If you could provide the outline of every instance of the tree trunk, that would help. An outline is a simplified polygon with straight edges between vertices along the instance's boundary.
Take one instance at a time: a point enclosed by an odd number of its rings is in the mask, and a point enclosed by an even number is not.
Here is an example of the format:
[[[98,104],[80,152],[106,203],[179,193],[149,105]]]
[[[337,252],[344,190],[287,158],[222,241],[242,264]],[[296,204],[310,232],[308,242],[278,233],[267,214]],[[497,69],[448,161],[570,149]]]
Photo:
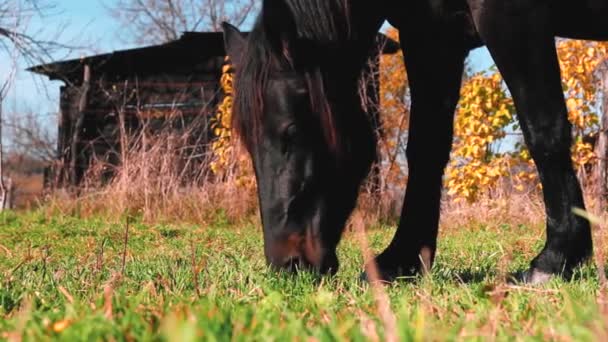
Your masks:
[[[604,70],[603,75],[603,98],[602,111],[600,121],[600,128],[595,149],[595,153],[598,159],[598,164],[596,168],[596,173],[595,177],[596,181],[596,194],[598,201],[598,209],[601,213],[605,213],[607,209],[608,195],[608,70]]]
[[[7,208],[9,190],[5,182],[4,177],[3,159],[4,159],[3,153],[2,134],[2,130],[3,118],[2,113],[3,95],[0,91],[0,211],[1,211]]]
[[[0,93],[0,211],[7,210],[12,208],[13,200],[13,184],[11,178],[5,178],[4,163],[3,146],[2,142],[3,114],[2,110],[3,98],[1,90]]]

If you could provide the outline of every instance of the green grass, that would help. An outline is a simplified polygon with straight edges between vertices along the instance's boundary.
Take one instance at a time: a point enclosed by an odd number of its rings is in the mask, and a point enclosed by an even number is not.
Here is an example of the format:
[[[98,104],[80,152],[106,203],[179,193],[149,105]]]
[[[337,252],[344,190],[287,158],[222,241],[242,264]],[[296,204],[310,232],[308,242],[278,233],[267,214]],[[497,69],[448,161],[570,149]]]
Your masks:
[[[45,217],[42,213],[18,214],[6,213],[0,216],[0,340],[20,336],[25,340],[87,340],[160,340],[179,341],[202,340],[284,341],[383,340],[384,332],[370,288],[357,280],[363,263],[354,234],[347,234],[339,249],[341,268],[336,277],[319,279],[308,272],[295,276],[270,272],[264,264],[260,229],[251,225],[230,226],[223,220],[208,226],[130,224],[124,276],[118,277],[122,270],[125,225],[107,222],[102,218]],[[397,322],[397,334],[401,340],[485,340],[492,338],[503,340],[595,340],[607,338],[607,321],[597,303],[599,288],[595,266],[586,266],[579,271],[574,282],[555,280],[543,287],[506,287],[500,279],[501,272],[522,269],[541,246],[543,238],[542,228],[504,225],[499,227],[480,226],[446,229],[441,233],[439,254],[431,276],[414,283],[397,283],[386,288]],[[393,233],[393,228],[376,227],[369,232],[370,245],[377,253],[387,244]]]

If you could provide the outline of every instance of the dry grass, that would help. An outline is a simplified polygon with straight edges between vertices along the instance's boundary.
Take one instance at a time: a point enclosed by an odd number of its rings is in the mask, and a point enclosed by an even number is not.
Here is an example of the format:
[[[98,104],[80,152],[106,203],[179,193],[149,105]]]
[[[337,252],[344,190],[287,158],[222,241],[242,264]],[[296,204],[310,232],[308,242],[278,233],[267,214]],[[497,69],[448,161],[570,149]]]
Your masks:
[[[136,188],[123,188],[110,186],[99,189],[87,189],[82,195],[75,197],[64,192],[54,194],[46,207],[51,212],[56,211],[61,213],[83,217],[90,217],[100,215],[110,218],[120,218],[126,215],[143,217],[145,222],[156,222],[160,223],[173,222],[206,224],[221,216],[233,222],[250,217],[256,208],[251,190],[242,190],[229,183],[208,183],[201,187],[190,186],[180,187],[169,192],[151,191],[145,195]]]
[[[232,222],[250,218],[255,210],[254,196],[251,190],[239,188],[228,182],[208,183],[200,187],[194,186],[186,186],[173,188],[169,191],[141,191],[142,187],[137,187],[113,184],[100,189],[86,189],[78,198],[64,192],[58,192],[53,195],[45,208],[49,211],[82,217],[90,217],[102,215],[110,219],[120,219],[126,215],[141,216],[145,222],[153,222],[162,223],[173,222],[207,224],[221,216]]]
[[[12,198],[13,202],[11,204],[13,209],[22,210],[29,210],[38,207],[40,203],[44,201],[44,178],[42,174],[19,174],[11,172],[8,178],[10,178],[12,182]]]
[[[208,145],[195,138],[196,124],[184,132],[176,132],[168,123],[165,128],[153,133],[144,130],[134,135],[121,138],[122,143],[130,148],[120,152],[121,158],[119,165],[109,165],[105,156],[96,156],[86,174],[82,186],[74,192],[64,191],[57,191],[50,196],[47,206],[48,210],[78,215],[84,217],[99,215],[117,219],[126,215],[142,217],[145,222],[186,222],[203,224],[216,219],[218,215],[233,221],[251,217],[257,207],[254,188],[240,185],[234,164],[228,166],[229,171],[221,175],[212,173],[209,166],[213,158]],[[108,170],[112,170],[113,178],[105,184],[100,181]]]
[[[257,220],[258,205],[255,184],[242,184],[236,171],[218,177],[208,174],[191,179],[178,172],[179,164],[169,161],[170,153],[158,151],[154,154],[130,153],[125,166],[116,167],[116,177],[106,186],[98,186],[90,179],[77,196],[64,191],[55,192],[48,200],[48,210],[88,217],[102,214],[108,217],[120,218],[126,214],[141,216],[147,222],[176,222],[207,223],[216,219],[220,215],[232,222],[243,220]],[[532,191],[528,193],[502,191],[482,196],[475,202],[471,203],[446,196],[442,198],[441,221],[442,230],[480,224],[493,226],[508,223],[512,225],[542,225],[545,219],[544,204],[539,193]],[[370,193],[364,189],[360,195],[354,217],[359,212],[365,226],[396,225],[400,217],[403,191],[388,191],[380,193]],[[208,162],[201,162],[199,167],[203,170],[208,168]]]
[[[531,192],[527,193],[515,192],[508,193],[503,191],[498,195],[494,194],[481,197],[474,203],[448,198],[444,198],[442,202],[441,219],[441,225],[446,228],[455,227],[459,227],[482,223],[488,225],[498,225],[506,223],[513,225],[535,225],[542,224],[545,219],[544,204],[541,197],[538,193]]]
[[[534,226],[543,224],[545,219],[544,204],[539,193],[535,192],[521,192],[501,190],[480,197],[473,203],[446,195],[443,196],[441,206],[441,220],[440,224],[443,229],[457,228],[467,226],[476,226],[480,224],[491,226],[499,226],[506,223],[513,225],[527,225]],[[402,199],[404,192],[396,190],[372,194],[366,191],[361,193],[354,216],[360,211],[359,219],[362,219],[367,227],[380,224],[392,226],[397,224],[401,213]]]

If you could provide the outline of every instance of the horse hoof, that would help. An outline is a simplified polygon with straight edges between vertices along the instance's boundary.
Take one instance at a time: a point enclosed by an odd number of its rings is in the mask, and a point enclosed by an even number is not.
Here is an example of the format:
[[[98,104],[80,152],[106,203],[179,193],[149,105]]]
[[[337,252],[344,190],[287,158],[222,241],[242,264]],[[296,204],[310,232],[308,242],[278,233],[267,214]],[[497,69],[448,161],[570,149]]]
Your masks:
[[[517,274],[512,274],[508,280],[508,283],[512,285],[524,284],[531,285],[540,285],[544,284],[548,282],[553,278],[553,274],[541,271],[535,268],[532,268],[525,271],[516,273]]]

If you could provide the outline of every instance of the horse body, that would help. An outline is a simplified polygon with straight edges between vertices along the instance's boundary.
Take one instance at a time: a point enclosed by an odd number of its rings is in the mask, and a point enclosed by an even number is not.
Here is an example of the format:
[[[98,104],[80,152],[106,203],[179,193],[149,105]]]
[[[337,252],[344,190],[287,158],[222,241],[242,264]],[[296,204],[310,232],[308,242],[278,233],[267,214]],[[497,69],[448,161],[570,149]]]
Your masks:
[[[458,100],[465,59],[471,49],[484,45],[488,47],[513,96],[524,137],[536,164],[542,184],[547,217],[547,243],[522,279],[532,282],[544,281],[552,274],[570,275],[573,269],[591,255],[592,247],[589,223],[571,213],[573,207],[584,208],[583,197],[570,160],[571,127],[568,121],[554,40],[556,36],[590,39],[608,39],[608,0],[388,0],[366,1],[325,0],[265,0],[262,12],[248,40],[240,39],[234,28],[226,27],[227,48],[237,67],[235,126],[244,139],[255,165],[258,183],[267,259],[274,266],[291,267],[295,264],[311,266],[323,272],[335,272],[338,266],[335,250],[345,222],[356,201],[358,188],[374,158],[375,140],[356,96],[356,80],[381,23],[386,20],[399,29],[412,98],[407,153],[409,176],[400,223],[392,243],[375,259],[384,279],[414,274],[430,267],[435,256],[443,171],[448,161],[453,135],[453,117]],[[315,20],[323,29],[315,29]]]

